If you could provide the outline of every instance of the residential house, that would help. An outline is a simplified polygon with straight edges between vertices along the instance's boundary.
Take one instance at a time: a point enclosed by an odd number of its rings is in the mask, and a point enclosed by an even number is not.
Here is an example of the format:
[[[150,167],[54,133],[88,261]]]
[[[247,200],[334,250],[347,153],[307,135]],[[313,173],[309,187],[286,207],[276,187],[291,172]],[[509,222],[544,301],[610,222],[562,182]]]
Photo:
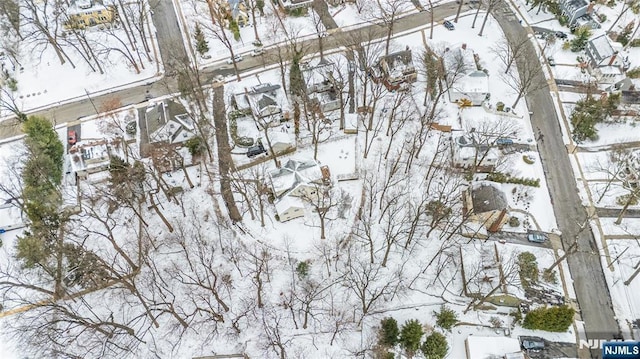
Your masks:
[[[66,29],[82,29],[94,26],[101,26],[110,27],[113,22],[117,20],[118,17],[116,5],[106,0],[74,0],[71,4],[67,11],[67,18],[63,24]]]
[[[268,117],[276,117],[280,120],[288,118],[288,111],[283,111],[287,109],[286,101],[284,92],[281,89],[281,85],[266,83],[255,86],[250,89],[245,88],[244,92],[234,94],[231,102],[234,109],[245,114],[253,114],[256,118],[260,119]]]
[[[485,144],[478,144],[476,140],[471,136],[466,136],[462,135],[454,138],[454,142],[452,145],[452,160],[455,167],[462,168],[475,168],[475,172],[491,172],[495,167],[500,157],[500,152],[496,147]]]
[[[299,159],[289,159],[279,168],[274,169],[268,172],[267,176],[273,193],[276,199],[275,204],[277,213],[281,221],[285,221],[304,216],[304,202],[301,198],[315,195],[319,185],[323,185],[323,172],[317,162],[313,160]]]
[[[306,88],[306,95],[309,99],[311,103],[316,105],[322,113],[339,109],[341,105],[340,98],[338,91],[342,91],[342,83],[335,75],[338,71],[333,63],[325,61],[321,61],[315,66],[307,66],[303,68],[303,76]]]
[[[480,223],[490,232],[496,232],[508,221],[507,210],[508,208],[505,194],[501,190],[495,186],[485,182],[475,186],[465,191],[463,195],[463,204],[465,216],[472,222]]]
[[[196,136],[196,131],[195,124],[185,108],[178,102],[171,100],[167,100],[147,107],[144,113],[144,119],[149,142],[151,144],[161,143],[173,145],[178,145]]]
[[[413,63],[412,52],[407,45],[405,50],[396,52],[382,57],[378,60],[377,66],[380,72],[384,85],[390,90],[395,90],[400,88],[401,84],[415,82],[417,78],[417,72]]]
[[[525,357],[521,349],[519,340],[511,337],[502,337],[498,336],[494,337],[479,336],[475,335],[469,335],[465,341],[466,359],[482,359],[493,358],[500,359],[504,358],[506,359],[525,358]]]
[[[124,152],[122,148],[122,139],[119,138],[111,141],[105,139],[93,141],[82,141],[77,143],[70,148],[68,154],[71,172],[79,179],[87,180],[91,174],[101,172],[108,169],[113,155],[124,159]]]
[[[232,19],[238,24],[238,26],[242,27],[246,26],[250,24],[250,18],[248,12],[248,8],[243,0],[226,0],[229,14]]]
[[[449,87],[449,97],[451,102],[457,102],[464,99],[469,100],[475,106],[480,106],[486,100],[489,93],[489,75],[483,71],[479,70],[476,61],[477,55],[470,49],[468,49],[466,44],[462,44],[459,48],[447,50],[443,57],[444,66],[446,71],[445,79],[448,83]]]
[[[296,146],[294,140],[290,134],[286,132],[278,131],[274,129],[268,133],[269,141],[263,138],[259,138],[258,141],[263,144],[263,146],[267,147],[270,142],[271,147],[270,150],[274,155],[279,155],[284,154],[290,152],[294,150]]]
[[[607,35],[603,34],[588,41],[585,51],[587,58],[589,72],[600,82],[609,84],[618,82],[624,78],[624,73],[629,67],[629,61],[618,56],[620,49],[614,49]]]
[[[576,23],[577,19],[591,13],[593,9],[595,2],[590,2],[586,0],[561,0],[559,5],[560,5],[561,14],[567,17],[568,23],[570,26]]]

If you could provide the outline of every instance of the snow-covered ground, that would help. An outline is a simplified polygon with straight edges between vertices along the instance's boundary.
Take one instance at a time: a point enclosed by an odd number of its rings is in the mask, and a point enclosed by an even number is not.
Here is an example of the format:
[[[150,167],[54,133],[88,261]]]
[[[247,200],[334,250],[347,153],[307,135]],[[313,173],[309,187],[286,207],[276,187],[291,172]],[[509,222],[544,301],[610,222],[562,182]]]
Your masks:
[[[309,207],[304,217],[281,223],[275,220],[273,204],[264,202],[265,227],[261,226],[259,211],[249,180],[244,198],[236,197],[245,220],[239,225],[229,225],[214,162],[160,175],[165,182],[183,189],[176,197],[150,193],[157,205],[108,210],[99,185],[80,184],[80,198],[100,210],[99,215],[88,213],[77,221],[82,228],[109,228],[115,241],[97,235],[90,241],[70,234],[70,238],[117,263],[118,275],[127,275],[133,270],[122,254],[138,254],[138,243],[148,257],[135,282],[140,295],[116,286],[83,296],[83,301],[64,303],[83,315],[95,315],[98,319],[122,322],[134,328],[144,341],[131,344],[136,357],[179,357],[246,352],[257,357],[276,357],[279,349],[273,340],[280,340],[291,356],[309,358],[348,358],[373,344],[379,319],[392,315],[400,323],[413,318],[434,326],[433,311],[446,303],[458,313],[459,320],[485,327],[493,315],[510,324],[509,308],[500,306],[486,312],[465,311],[471,300],[461,295],[460,251],[474,255],[483,243],[459,237],[456,226],[461,212],[458,193],[462,182],[461,174],[441,168],[427,183],[425,176],[442,134],[431,132],[416,162],[409,166],[408,143],[422,128],[413,115],[393,143],[384,133],[388,110],[381,105],[402,93],[384,93],[374,114],[382,129],[379,134],[367,133],[331,138],[319,146],[317,159],[331,168],[332,174],[359,172],[359,180],[335,183],[335,189],[351,199],[341,215],[330,210],[326,225],[326,239],[320,239],[320,216]],[[484,36],[468,39],[473,13],[464,13],[453,32],[438,26],[431,42],[425,29],[392,39],[392,50],[413,49],[414,63],[425,46],[456,48],[466,44],[478,54],[480,65],[490,73],[491,105],[501,101],[511,106],[517,95],[497,74],[505,71],[489,47],[504,35],[493,17],[489,17]],[[540,162],[535,152],[516,153],[507,158],[514,176],[541,178],[541,188],[524,188],[503,184],[510,206],[530,212],[543,231],[557,228]],[[446,202],[451,216],[425,232],[429,225],[419,228],[410,244],[407,234],[411,214],[422,215],[420,200]],[[496,244],[507,258],[525,250],[535,254],[540,268],[548,268],[555,258],[551,250],[538,247]],[[533,135],[525,102],[521,100],[514,110],[518,142],[529,143]],[[261,82],[280,82],[279,70],[269,70],[256,76],[246,76],[242,83],[227,83],[226,95]],[[462,110],[461,122],[500,117],[480,107]],[[534,334],[558,341],[575,342],[575,333],[551,334],[515,329],[511,336]],[[90,121],[82,124],[83,137],[110,136],[99,123]],[[182,5],[182,9],[190,25],[206,17],[207,12]],[[456,122],[460,109],[445,98],[442,114]],[[410,90],[414,99],[424,98],[424,77],[420,77]],[[243,28],[239,49],[248,50],[253,29]],[[312,146],[300,146],[292,157],[313,158]],[[530,202],[514,201],[511,190],[529,192]],[[213,61],[225,57],[209,35]],[[290,22],[312,34],[308,17]],[[0,250],[6,261],[15,241],[9,238]],[[158,301],[151,319],[141,303]],[[456,359],[462,353],[454,332],[452,355]],[[38,309],[23,314],[30,320],[38,320]],[[20,305],[13,297],[5,301],[7,309]],[[530,154],[536,161],[531,165],[522,161],[523,154]],[[515,281],[510,287],[518,297],[524,296]],[[406,100],[398,108],[423,107]],[[138,225],[136,210],[142,211],[146,223]],[[97,356],[99,350],[92,346],[86,356]],[[79,340],[97,340],[78,332]],[[161,183],[149,179],[157,193]],[[554,289],[571,298],[559,284]],[[187,328],[176,318],[188,318]],[[300,263],[307,263],[308,272],[301,271]],[[370,152],[366,159],[361,153],[366,147]],[[63,129],[60,139],[66,143],[66,133]],[[265,20],[260,30],[268,33]],[[462,327],[456,334],[470,333]],[[566,283],[572,283],[565,269]],[[233,158],[246,161],[243,154]],[[275,166],[268,160],[265,169]],[[124,119],[131,109],[123,109]],[[4,321],[3,325],[20,325]]]
[[[5,102],[11,96],[20,110],[25,112],[32,111],[64,103],[77,101],[149,81],[155,78],[159,79],[164,67],[159,59],[154,25],[150,21],[144,23],[146,38],[149,48],[148,54],[143,48],[141,40],[136,37],[136,49],[131,49],[124,31],[121,26],[105,29],[95,27],[87,29],[83,34],[90,45],[98,65],[91,59],[91,66],[82,57],[86,55],[82,49],[82,56],[79,52],[82,47],[70,33],[67,40],[58,39],[64,52],[64,65],[51,45],[45,45],[44,39],[33,41],[19,41],[16,46],[9,37],[1,41],[6,41],[5,46],[15,46],[19,65],[3,54],[1,58],[4,67],[17,82],[17,91],[3,94]],[[0,118],[10,115],[2,105]],[[25,24],[23,31],[29,32],[31,24]],[[136,69],[132,63],[134,60],[138,64]],[[34,15],[25,14],[26,19]],[[40,11],[39,16],[47,17]],[[48,7],[48,17],[52,10]],[[34,35],[38,38],[45,35]]]
[[[578,190],[585,206],[616,208],[622,207],[616,198],[629,193],[619,181],[609,182],[610,176],[607,172],[614,171],[615,164],[611,162],[610,146],[640,141],[640,134],[635,123],[624,122],[612,124],[608,123],[597,124],[598,139],[594,141],[585,141],[581,146],[597,152],[578,152],[570,158],[577,178],[584,177],[587,181],[578,180]],[[605,253],[600,243],[605,243],[609,252],[608,259],[603,255],[602,261],[614,304],[614,308],[626,337],[638,337],[640,333],[633,334],[625,324],[638,319],[640,314],[634,299],[628,294],[637,292],[639,283],[637,279],[628,286],[622,284],[630,275],[637,263],[637,256],[638,244],[633,240],[606,239],[607,236],[628,236],[636,239],[640,231],[637,218],[625,218],[621,225],[615,225],[615,218],[596,218],[591,224],[600,252]],[[557,66],[552,68],[553,78],[586,82],[593,80],[589,74],[580,70],[577,58],[586,56],[583,52],[575,53],[561,48],[564,41],[558,39],[554,45],[547,45],[543,39],[538,39],[539,46],[545,49],[546,56],[553,56]],[[592,31],[592,37],[606,33],[610,28],[616,33],[632,21],[637,22],[637,16],[629,10],[613,25],[624,6],[624,2],[616,2],[613,7],[597,2],[594,8],[594,19],[603,14],[606,18],[600,28]],[[553,15],[537,8],[531,9],[522,1],[513,1],[514,6],[529,25],[569,34],[569,41],[572,37],[567,28],[560,25]],[[559,94],[566,117],[570,115],[575,102],[583,98],[583,94],[570,93],[561,91]],[[640,66],[639,48],[624,48],[620,56],[629,58],[632,68]],[[564,122],[558,110],[565,143],[571,143],[569,129],[564,128]],[[612,261],[616,261],[611,272],[607,268]],[[638,205],[630,205],[630,209],[637,209]],[[605,236],[604,240],[600,238],[601,231]]]

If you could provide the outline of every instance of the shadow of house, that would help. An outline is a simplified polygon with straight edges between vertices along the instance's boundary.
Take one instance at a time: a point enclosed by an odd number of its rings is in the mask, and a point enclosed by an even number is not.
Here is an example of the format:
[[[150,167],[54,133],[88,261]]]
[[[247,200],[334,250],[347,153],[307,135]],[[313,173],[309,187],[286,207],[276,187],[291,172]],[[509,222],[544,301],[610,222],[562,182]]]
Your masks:
[[[507,211],[507,202],[505,194],[498,188],[489,184],[484,183],[476,187],[469,189],[463,192],[463,205],[465,215],[469,221],[482,224],[489,232],[498,232],[508,220]]]
[[[147,144],[141,144],[141,156],[148,157],[152,147],[168,145],[178,147],[188,140],[196,136],[196,131],[195,124],[183,105],[173,100],[167,100],[147,107],[143,114],[148,142]]]
[[[417,72],[413,63],[412,52],[408,46],[405,50],[396,52],[382,57],[378,60],[377,67],[379,71],[378,80],[381,80],[387,89],[391,91],[399,89],[403,83],[411,83],[417,81]]]

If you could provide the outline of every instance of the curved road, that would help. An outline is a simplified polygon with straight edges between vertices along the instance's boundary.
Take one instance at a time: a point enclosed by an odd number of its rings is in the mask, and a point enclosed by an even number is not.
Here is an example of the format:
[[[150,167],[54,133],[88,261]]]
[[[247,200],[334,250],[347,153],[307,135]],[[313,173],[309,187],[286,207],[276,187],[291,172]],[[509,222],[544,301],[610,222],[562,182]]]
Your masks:
[[[587,213],[579,197],[575,179],[559,126],[560,122],[555,109],[549,86],[547,85],[540,89],[527,94],[526,99],[529,108],[536,110],[531,120],[533,128],[540,128],[544,141],[538,140],[538,147],[558,224],[562,232],[563,246],[566,248],[578,240],[578,251],[567,258],[580,308],[580,315],[585,325],[587,339],[612,339],[620,336],[620,329],[616,321],[609,291],[604,275],[601,261],[592,231],[581,228],[587,218]],[[502,0],[496,8],[496,14],[511,14],[503,16],[495,16],[507,37],[515,38],[527,33],[506,3]],[[533,61],[538,57],[532,43],[528,42],[527,55],[518,60],[519,69],[521,61]],[[543,72],[540,71],[537,80],[546,83]],[[594,350],[591,357],[600,357],[602,352]]]

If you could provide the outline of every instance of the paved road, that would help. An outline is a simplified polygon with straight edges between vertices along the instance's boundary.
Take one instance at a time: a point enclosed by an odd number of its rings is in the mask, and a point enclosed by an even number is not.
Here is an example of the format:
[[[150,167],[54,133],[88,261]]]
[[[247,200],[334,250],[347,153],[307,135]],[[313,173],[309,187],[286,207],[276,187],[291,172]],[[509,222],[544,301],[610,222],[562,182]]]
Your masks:
[[[166,78],[158,82],[115,91],[105,95],[93,96],[91,99],[98,109],[106,99],[118,98],[124,106],[145,102],[147,94],[155,97],[177,92],[176,80],[172,78]],[[35,114],[44,116],[58,123],[72,122],[78,118],[95,114],[95,110],[88,98],[75,102],[53,107],[49,109],[36,112],[28,112],[29,115]],[[384,37],[384,28],[374,24],[347,31],[338,31],[323,39],[323,48],[327,50],[349,45],[358,39],[362,40],[371,36]],[[169,33],[179,37],[178,26],[170,1],[160,1],[163,5],[156,6],[154,10],[154,21],[159,17],[157,26],[159,41],[163,44],[172,44],[175,39],[164,35]],[[254,58],[247,56],[238,65],[240,72],[250,70],[277,63],[276,49],[267,49],[264,56]],[[411,14],[400,19],[394,26],[394,33],[402,32],[428,23],[430,18],[425,12]],[[217,75],[229,76],[234,74],[233,67],[224,63],[212,65],[201,70],[202,83],[210,83]],[[0,123],[0,139],[4,139],[21,134],[20,127],[15,120],[8,120]],[[445,17],[455,15],[455,4],[448,3],[434,8],[434,21],[440,21]],[[317,37],[305,41],[305,45],[310,53],[317,51]],[[172,51],[166,52],[162,49],[168,45],[160,45],[162,58],[172,58]],[[179,51],[178,56],[186,56],[186,52]]]
[[[535,114],[532,119],[533,128],[539,128],[544,137],[544,142],[538,140],[538,146],[544,170],[547,175],[547,181],[559,227],[563,234],[563,244],[565,248],[578,239],[578,252],[568,257],[568,262],[581,312],[581,317],[584,322],[587,338],[592,339],[609,339],[619,336],[620,330],[616,321],[607,284],[605,280],[600,257],[590,253],[597,249],[593,234],[588,230],[581,230],[580,226],[588,216],[580,200],[574,177],[565,146],[562,140],[562,133],[559,129],[559,122],[548,85],[527,94],[526,99],[529,109],[535,109]],[[507,37],[513,37],[526,31],[514,16],[501,16],[496,17]],[[521,61],[531,61],[537,57],[533,46],[530,42],[527,51],[528,55]],[[496,8],[496,14],[506,14],[508,6],[503,0]],[[541,70],[538,81],[546,82]],[[592,352],[592,357],[597,357],[600,353]]]
[[[173,64],[177,61],[188,62],[188,56],[184,46],[177,15],[174,9],[172,0],[152,0],[150,5],[153,12],[151,17],[156,28],[157,32],[158,45],[161,57],[165,65],[165,73],[171,73],[174,69]]]

